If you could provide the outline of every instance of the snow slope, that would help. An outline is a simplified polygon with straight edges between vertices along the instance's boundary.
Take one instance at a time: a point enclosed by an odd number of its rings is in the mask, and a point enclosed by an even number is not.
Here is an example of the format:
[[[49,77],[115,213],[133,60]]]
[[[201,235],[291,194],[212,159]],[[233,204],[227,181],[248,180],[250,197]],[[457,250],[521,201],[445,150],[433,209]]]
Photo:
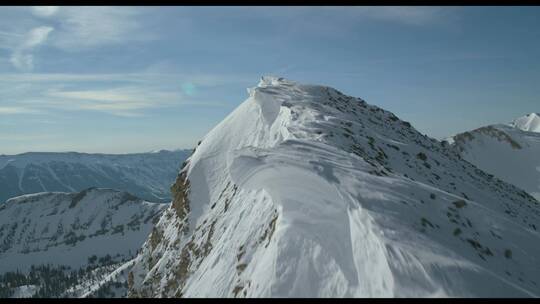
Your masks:
[[[39,287],[35,285],[22,285],[24,286],[19,286],[15,288],[11,297],[12,298],[29,298],[33,296]]]
[[[146,200],[157,202],[170,202],[170,186],[174,181],[181,164],[189,155],[192,151],[184,150],[168,151],[162,150],[156,152],[146,153],[117,155],[109,154],[91,154],[71,152],[61,153],[33,152],[16,155],[0,155],[0,203],[12,197],[32,193],[58,191],[66,192],[79,191],[91,187],[111,188],[130,192]]]
[[[517,119],[509,125],[500,124],[487,126],[454,136],[452,146],[456,148],[462,157],[479,168],[523,189],[540,201],[540,118],[533,113]]]
[[[325,86],[305,85],[274,77],[264,77],[256,88],[249,89],[249,98],[205,136],[185,165],[173,186],[173,203],[164,212],[136,259],[128,278],[128,296],[133,297],[498,297],[527,297],[540,295],[540,209],[537,201],[522,190],[485,173],[467,162],[446,145],[419,133],[408,123],[400,120],[393,114]]]
[[[124,263],[123,263],[118,267],[116,267],[98,280],[94,280],[93,282],[85,281],[68,292],[69,297],[90,298],[124,298],[127,294],[127,286],[128,274],[134,263],[133,259]]]
[[[109,254],[114,260],[128,259],[134,256],[149,234],[154,223],[167,205],[163,204],[146,202],[126,192],[109,189],[92,188],[76,193],[65,193],[57,192],[26,195],[10,199],[0,206],[0,274],[9,271],[27,271],[31,265],[53,264],[67,266],[76,269],[90,265],[89,258],[95,255],[95,262]]]

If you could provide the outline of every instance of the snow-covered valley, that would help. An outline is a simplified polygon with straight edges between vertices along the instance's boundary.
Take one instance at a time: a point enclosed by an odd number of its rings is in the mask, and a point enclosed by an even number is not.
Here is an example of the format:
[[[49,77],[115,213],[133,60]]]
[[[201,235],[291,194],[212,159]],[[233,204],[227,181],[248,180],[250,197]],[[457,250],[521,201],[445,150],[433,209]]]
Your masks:
[[[61,153],[41,152],[33,152],[14,155],[0,155],[0,203],[12,197],[32,193],[56,191],[70,192],[83,190],[90,187],[111,188],[129,192],[141,198],[154,202],[170,202],[170,186],[174,181],[181,163],[190,155],[191,150],[180,150],[170,151],[162,150],[156,152],[132,154],[93,154],[70,152]]]

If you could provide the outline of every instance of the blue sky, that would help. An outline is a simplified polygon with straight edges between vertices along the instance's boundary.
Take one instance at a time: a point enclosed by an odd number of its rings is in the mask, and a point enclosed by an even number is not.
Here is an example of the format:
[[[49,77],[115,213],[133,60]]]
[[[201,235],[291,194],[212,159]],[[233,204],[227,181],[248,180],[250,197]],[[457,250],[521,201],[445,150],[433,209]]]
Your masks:
[[[438,139],[463,131],[494,123],[505,122],[530,112],[540,111],[540,7],[157,7],[1,7],[0,12],[0,154],[12,154],[30,151],[70,151],[120,153],[191,147],[247,97],[246,88],[255,86],[262,75],[271,74],[302,82],[330,85],[347,94],[363,98],[369,103],[377,105],[412,123],[421,132]]]

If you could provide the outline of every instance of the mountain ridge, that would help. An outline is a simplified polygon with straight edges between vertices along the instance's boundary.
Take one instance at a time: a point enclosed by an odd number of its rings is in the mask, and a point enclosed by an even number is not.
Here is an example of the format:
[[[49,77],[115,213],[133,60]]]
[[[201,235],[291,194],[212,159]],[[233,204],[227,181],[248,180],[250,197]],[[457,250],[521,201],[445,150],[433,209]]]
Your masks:
[[[523,122],[523,117],[528,119],[522,124],[493,124],[455,135],[448,141],[462,157],[479,168],[496,176],[525,190],[539,201],[540,199],[540,133],[534,129],[534,120],[533,113],[514,120]]]
[[[128,276],[128,297],[403,297],[458,296],[539,296],[536,265],[540,250],[537,245],[540,211],[537,201],[522,190],[480,170],[466,161],[446,144],[421,134],[409,124],[389,112],[325,86],[305,85],[275,77],[263,77],[257,87],[248,90],[249,97],[205,136],[185,163],[173,187],[173,203],[162,216],[138,255]]]

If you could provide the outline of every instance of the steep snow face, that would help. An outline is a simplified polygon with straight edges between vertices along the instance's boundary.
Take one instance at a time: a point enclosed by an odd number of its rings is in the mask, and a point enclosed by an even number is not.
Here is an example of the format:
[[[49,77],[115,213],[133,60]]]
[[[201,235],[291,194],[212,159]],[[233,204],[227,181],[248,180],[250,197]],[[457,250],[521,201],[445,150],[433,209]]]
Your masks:
[[[524,131],[535,132],[540,133],[540,114],[536,113],[530,113],[530,114],[520,117],[514,120],[510,125],[514,127]]]
[[[522,190],[488,175],[462,159],[444,144],[421,134],[391,113],[324,86],[305,85],[274,77],[264,77],[257,87],[249,90],[249,98],[210,132],[205,137],[185,164],[173,187],[173,202],[163,215],[142,248],[128,277],[129,297],[388,297],[477,296],[540,296],[539,208],[537,201]]]
[[[94,256],[95,263],[108,255],[115,261],[133,257],[149,235],[151,228],[167,205],[163,204],[146,202],[128,193],[109,189],[100,189],[92,188],[76,193],[40,193],[12,198],[0,206],[0,273],[11,271],[26,271],[33,265],[47,264],[68,266],[75,270],[93,263],[88,260]]]
[[[532,124],[523,124],[519,128],[517,124],[515,127],[501,124],[485,127],[459,134],[453,137],[455,142],[451,145],[457,148],[462,157],[479,168],[525,190],[535,198],[540,201],[540,133],[523,131],[523,127],[532,127]]]
[[[170,202],[170,186],[174,181],[181,163],[188,157],[191,151],[185,150],[168,151],[162,150],[157,152],[117,155],[77,153],[73,152],[63,153],[53,153],[35,152],[16,155],[0,155],[0,203],[12,197],[32,193],[58,191],[66,192],[79,191],[91,187],[111,188],[130,192],[144,199],[155,202]]]

